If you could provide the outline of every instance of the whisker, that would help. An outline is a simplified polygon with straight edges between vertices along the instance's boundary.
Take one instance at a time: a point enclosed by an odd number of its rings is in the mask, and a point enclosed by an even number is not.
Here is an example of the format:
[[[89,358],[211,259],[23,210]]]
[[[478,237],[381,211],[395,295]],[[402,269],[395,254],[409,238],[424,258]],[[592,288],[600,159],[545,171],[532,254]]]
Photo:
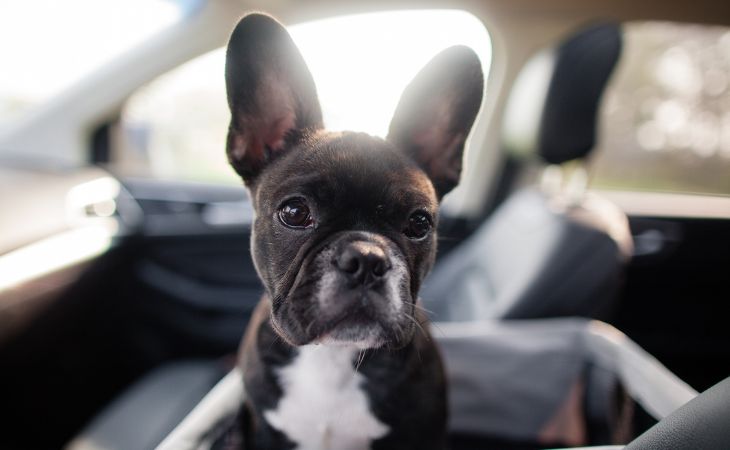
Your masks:
[[[415,303],[417,304],[412,305],[416,308],[428,314],[429,315],[433,315],[435,314],[434,311],[428,309],[419,304]]]
[[[438,333],[438,336],[441,337],[445,337],[446,335],[444,331],[440,328],[436,322],[430,322],[431,327],[434,331],[434,334]]]
[[[423,327],[421,323],[414,317],[408,313],[404,313],[404,316],[414,323],[421,332],[426,339],[430,341],[429,335]]]
[[[430,340],[429,336],[426,332],[422,326],[415,318],[410,315],[406,313],[405,316],[406,317],[412,321],[413,321],[423,334],[426,339]],[[415,347],[418,359],[421,364],[423,363],[418,347]]]
[[[360,367],[364,360],[365,354],[367,350],[365,349],[359,351],[358,359],[355,368],[355,373],[357,373]]]

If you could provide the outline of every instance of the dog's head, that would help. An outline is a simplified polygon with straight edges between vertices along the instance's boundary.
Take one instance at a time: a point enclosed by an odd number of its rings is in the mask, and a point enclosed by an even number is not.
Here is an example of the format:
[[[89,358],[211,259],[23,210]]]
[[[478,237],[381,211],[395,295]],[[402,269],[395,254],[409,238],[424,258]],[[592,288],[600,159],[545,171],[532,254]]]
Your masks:
[[[254,14],[243,17],[231,36],[227,52],[226,77],[228,100],[232,115],[227,142],[227,158],[248,186],[256,213],[251,241],[254,263],[272,302],[271,324],[284,339],[295,346],[316,342],[341,342],[365,348],[402,346],[411,340],[416,326],[415,309],[420,283],[431,268],[435,254],[438,201],[458,183],[464,143],[481,104],[483,79],[480,62],[470,48],[452,47],[437,55],[416,77],[401,96],[386,140],[355,132],[330,133],[323,130],[322,115],[312,77],[290,36],[280,24],[266,15]]]

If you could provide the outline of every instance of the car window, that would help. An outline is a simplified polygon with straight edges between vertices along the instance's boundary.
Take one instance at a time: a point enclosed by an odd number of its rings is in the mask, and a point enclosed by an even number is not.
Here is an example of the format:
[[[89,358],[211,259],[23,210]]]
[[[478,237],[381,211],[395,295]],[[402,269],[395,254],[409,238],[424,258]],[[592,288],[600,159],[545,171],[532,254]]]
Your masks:
[[[447,10],[403,11],[344,16],[288,27],[314,76],[323,110],[325,125],[332,130],[351,129],[384,136],[402,90],[423,65],[440,51],[451,45],[462,44],[472,47],[480,56],[486,74],[491,60],[491,45],[488,33],[480,21],[467,12]],[[186,180],[241,183],[227,164],[224,153],[226,133],[230,116],[227,108],[224,79],[224,49],[218,49],[195,59],[156,79],[131,96],[122,113],[120,123],[113,135],[113,158],[126,173],[151,172],[153,176]]]
[[[163,0],[2,0],[0,7],[0,128],[7,126],[27,112],[35,105],[42,103],[110,60],[180,19],[194,2]],[[115,20],[108,20],[111,15]]]
[[[599,149],[593,170],[593,186],[618,190],[730,195],[730,29],[724,27],[658,22],[624,24],[624,49],[620,64],[606,93],[602,107]]]

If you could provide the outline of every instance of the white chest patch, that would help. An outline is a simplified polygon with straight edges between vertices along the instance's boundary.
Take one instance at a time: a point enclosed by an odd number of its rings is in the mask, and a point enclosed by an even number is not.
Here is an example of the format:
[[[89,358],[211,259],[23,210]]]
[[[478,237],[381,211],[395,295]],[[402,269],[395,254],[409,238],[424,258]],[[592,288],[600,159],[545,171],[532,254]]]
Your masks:
[[[264,416],[271,426],[285,434],[290,440],[296,443],[298,450],[355,450],[368,449],[372,440],[383,437],[390,429],[375,417],[370,410],[367,398],[361,387],[363,377],[352,368],[352,358],[358,353],[356,348],[332,345],[308,345],[299,348],[299,354],[291,364],[281,369],[278,373],[283,392],[276,409],[265,411]]]

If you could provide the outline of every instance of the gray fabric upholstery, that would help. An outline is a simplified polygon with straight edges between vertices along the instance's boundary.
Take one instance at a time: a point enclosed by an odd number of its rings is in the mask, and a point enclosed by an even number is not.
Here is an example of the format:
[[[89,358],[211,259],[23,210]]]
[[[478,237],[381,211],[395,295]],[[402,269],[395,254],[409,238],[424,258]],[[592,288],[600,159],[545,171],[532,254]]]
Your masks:
[[[598,197],[589,196],[579,205],[571,206],[557,197],[550,197],[535,189],[528,189],[519,192],[507,200],[479,230],[440,262],[426,281],[421,292],[425,307],[432,312],[436,321],[466,321],[493,318],[531,318],[567,316],[603,317],[610,307],[620,282],[624,265],[631,252],[631,239],[626,216],[612,204]]]
[[[545,319],[524,321],[492,321],[434,324],[434,335],[441,347],[445,359],[449,383],[451,430],[462,433],[499,436],[520,441],[544,442],[546,433],[572,445],[587,445],[579,437],[598,439],[616,432],[620,422],[610,414],[618,406],[613,395],[619,383],[632,398],[657,419],[664,417],[694,397],[697,393],[615,328],[601,322],[582,319]],[[576,417],[566,406],[584,417],[569,424],[564,429],[550,430],[557,416]],[[582,409],[578,410],[566,402],[576,385],[581,389]],[[584,427],[586,418],[604,428],[592,437]]]
[[[202,360],[171,363],[149,373],[111,403],[67,446],[67,450],[137,450],[154,449],[182,420],[208,392],[227,372],[226,367],[216,361]]]

